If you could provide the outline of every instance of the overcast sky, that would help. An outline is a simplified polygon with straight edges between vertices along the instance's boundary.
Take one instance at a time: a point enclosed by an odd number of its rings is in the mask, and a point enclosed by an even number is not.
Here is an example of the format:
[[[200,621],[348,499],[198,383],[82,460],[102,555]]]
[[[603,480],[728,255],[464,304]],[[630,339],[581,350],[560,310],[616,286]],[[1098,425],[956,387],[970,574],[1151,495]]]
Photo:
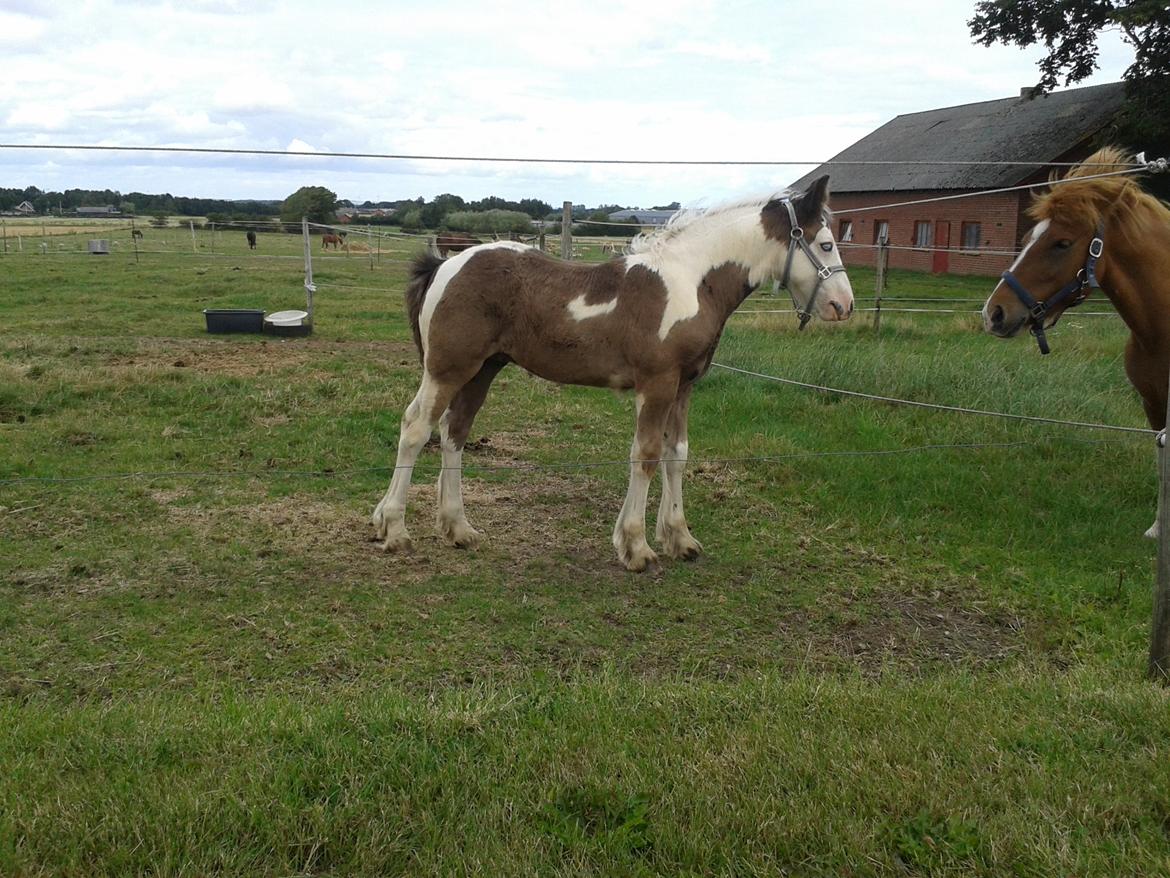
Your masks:
[[[610,159],[819,160],[829,157],[898,114],[1013,95],[1036,80],[1042,50],[976,46],[967,31],[975,0],[799,2],[557,0],[547,3],[327,0],[147,0],[0,0],[0,138],[3,142],[186,146],[408,154]],[[303,185],[324,185],[350,200],[390,200],[450,192],[472,199],[487,196],[646,206],[677,200],[689,204],[782,187],[808,167],[728,168],[423,162],[376,160],[46,152],[0,149],[0,187],[101,188],[223,198],[283,198]],[[1118,38],[1106,35],[1094,84],[1120,79],[1132,56]]]

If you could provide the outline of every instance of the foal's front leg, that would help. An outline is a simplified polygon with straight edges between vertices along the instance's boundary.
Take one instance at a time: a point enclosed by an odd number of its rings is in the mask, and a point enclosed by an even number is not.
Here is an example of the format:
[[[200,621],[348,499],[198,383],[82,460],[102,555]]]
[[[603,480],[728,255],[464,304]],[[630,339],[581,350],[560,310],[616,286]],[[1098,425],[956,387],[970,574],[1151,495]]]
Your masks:
[[[662,494],[656,525],[656,537],[664,553],[671,557],[692,560],[698,557],[702,549],[701,545],[690,532],[684,515],[682,482],[688,454],[687,418],[692,385],[688,383],[679,390],[667,420],[663,456]]]
[[[648,489],[662,454],[665,423],[677,390],[678,375],[669,375],[639,383],[636,387],[637,395],[637,426],[631,450],[630,478],[626,498],[614,528],[613,541],[619,559],[629,571],[640,572],[657,562],[657,557],[646,541],[645,517]]]

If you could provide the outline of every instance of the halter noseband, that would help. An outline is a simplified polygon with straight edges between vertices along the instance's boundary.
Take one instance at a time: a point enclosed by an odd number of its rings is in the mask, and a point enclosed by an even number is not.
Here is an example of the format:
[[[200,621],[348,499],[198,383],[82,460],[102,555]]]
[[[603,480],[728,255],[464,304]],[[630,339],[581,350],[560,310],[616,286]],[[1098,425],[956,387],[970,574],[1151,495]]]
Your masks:
[[[1103,224],[1099,223],[1094,237],[1090,242],[1084,267],[1078,271],[1075,277],[1047,300],[1039,301],[1022,285],[1009,269],[1000,276],[1029,312],[1030,331],[1036,338],[1041,354],[1045,355],[1050,352],[1045,333],[1044,321],[1049,311],[1067,299],[1073,299],[1065,307],[1065,311],[1082,303],[1094,288],[1100,288],[1096,273],[1096,265],[1103,252]]]
[[[803,229],[799,226],[794,208],[790,199],[784,198],[782,202],[786,208],[790,219],[790,241],[780,286],[788,291],[799,319],[799,329],[803,330],[811,319],[813,307],[822,284],[834,274],[847,271],[843,265],[829,266],[820,261],[810,246],[804,239]],[[789,288],[790,273],[796,248],[792,244],[799,246],[816,270],[818,279],[804,309],[796,302],[795,296]]]

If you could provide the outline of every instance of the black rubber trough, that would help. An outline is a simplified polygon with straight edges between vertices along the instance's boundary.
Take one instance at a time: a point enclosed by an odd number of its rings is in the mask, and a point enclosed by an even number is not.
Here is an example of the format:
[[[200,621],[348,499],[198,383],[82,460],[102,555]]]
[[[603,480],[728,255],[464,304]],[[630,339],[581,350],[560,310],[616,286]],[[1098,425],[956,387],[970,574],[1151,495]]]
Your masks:
[[[265,311],[258,309],[204,309],[207,333],[262,333],[264,329],[264,321]]]

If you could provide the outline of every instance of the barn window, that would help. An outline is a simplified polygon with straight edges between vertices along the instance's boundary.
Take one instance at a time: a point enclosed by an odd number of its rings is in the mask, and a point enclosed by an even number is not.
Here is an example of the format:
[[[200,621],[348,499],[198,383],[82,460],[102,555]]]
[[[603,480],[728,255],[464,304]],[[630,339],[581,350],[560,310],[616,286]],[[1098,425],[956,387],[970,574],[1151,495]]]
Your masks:
[[[932,222],[928,221],[916,221],[914,225],[914,238],[913,242],[915,247],[926,248],[931,245]]]
[[[874,236],[873,243],[880,244],[888,243],[889,239],[889,222],[886,220],[875,220],[874,227]]]
[[[852,220],[844,219],[840,221],[838,241],[842,243],[847,243],[853,241],[853,225]]]
[[[979,249],[981,236],[981,224],[978,222],[963,222],[961,228],[961,245],[963,249],[972,250]]]

